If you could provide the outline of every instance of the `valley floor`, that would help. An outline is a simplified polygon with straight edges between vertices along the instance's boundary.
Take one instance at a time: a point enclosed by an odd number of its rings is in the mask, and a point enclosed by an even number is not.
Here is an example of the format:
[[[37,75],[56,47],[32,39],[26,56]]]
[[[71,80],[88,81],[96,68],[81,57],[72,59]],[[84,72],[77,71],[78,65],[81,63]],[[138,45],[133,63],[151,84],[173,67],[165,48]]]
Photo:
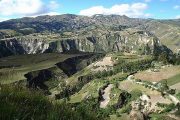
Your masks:
[[[139,115],[148,113],[148,116],[152,116],[153,120],[158,117],[162,117],[163,118],[171,116],[171,118],[179,119],[179,114],[176,114],[177,109],[175,105],[179,104],[180,96],[180,66],[166,65],[160,66],[158,70],[154,71],[155,68],[151,67],[140,69],[138,68],[143,64],[150,65],[149,60],[151,63],[151,56],[123,55],[119,54],[110,54],[104,57],[97,61],[90,64],[86,67],[78,71],[74,74],[69,76],[65,76],[64,78],[60,76],[58,77],[59,81],[55,81],[59,84],[57,85],[53,85],[53,79],[45,81],[51,86],[49,90],[52,94],[48,97],[55,103],[63,103],[65,100],[67,104],[73,105],[77,107],[76,110],[81,105],[85,103],[88,107],[95,107],[97,108],[95,112],[100,113],[107,117],[107,119],[116,120],[126,120],[135,119],[133,116],[133,111],[136,111],[136,106],[134,104],[141,106],[137,112]],[[59,60],[63,60],[73,56],[67,55],[62,59],[59,55],[55,55],[56,58],[49,58],[38,61],[32,64],[39,63],[40,68],[52,67]],[[170,87],[169,90],[176,89],[174,94],[172,95],[165,90],[161,90],[157,85],[162,83],[167,80],[167,85]],[[21,65],[20,68],[29,67],[30,70],[35,69],[34,68],[29,61],[27,65]],[[58,74],[62,74],[63,70],[56,69],[52,71]],[[12,58],[0,59],[0,63],[7,63],[6,59],[11,59]],[[4,72],[5,68],[2,68],[0,72]],[[79,63],[85,64],[83,60]],[[56,98],[59,94],[60,98]],[[52,61],[47,62],[50,59]],[[68,66],[64,65],[69,69]],[[159,116],[156,115],[158,112]],[[11,60],[11,61],[13,65],[13,61]],[[6,82],[11,82],[7,80]],[[153,114],[150,112],[153,111]]]

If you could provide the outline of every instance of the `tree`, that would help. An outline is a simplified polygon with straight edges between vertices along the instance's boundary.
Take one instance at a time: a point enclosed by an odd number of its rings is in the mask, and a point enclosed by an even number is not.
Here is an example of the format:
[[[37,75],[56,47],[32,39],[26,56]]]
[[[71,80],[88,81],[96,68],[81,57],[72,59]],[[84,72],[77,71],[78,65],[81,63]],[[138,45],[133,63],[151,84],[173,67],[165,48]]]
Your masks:
[[[165,91],[169,90],[169,86],[167,84],[167,80],[163,80],[163,82],[161,82],[160,92],[161,90],[162,92]]]
[[[159,55],[158,60],[159,61],[161,61],[165,64],[169,63],[168,62],[168,56],[166,52],[163,52],[163,53]]]

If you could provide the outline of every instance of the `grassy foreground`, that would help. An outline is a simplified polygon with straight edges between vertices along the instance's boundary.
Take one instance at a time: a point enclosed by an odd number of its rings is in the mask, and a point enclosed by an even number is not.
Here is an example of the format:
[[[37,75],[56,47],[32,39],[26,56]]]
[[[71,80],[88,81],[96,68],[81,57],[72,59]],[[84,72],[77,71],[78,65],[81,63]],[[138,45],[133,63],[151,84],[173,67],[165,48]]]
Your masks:
[[[103,116],[98,115],[95,111],[91,110],[84,105],[79,105],[78,107],[71,104],[69,104],[65,102],[59,103],[53,102],[45,97],[41,93],[34,90],[30,90],[30,91],[25,88],[18,86],[0,85],[0,119],[3,120],[101,120]]]

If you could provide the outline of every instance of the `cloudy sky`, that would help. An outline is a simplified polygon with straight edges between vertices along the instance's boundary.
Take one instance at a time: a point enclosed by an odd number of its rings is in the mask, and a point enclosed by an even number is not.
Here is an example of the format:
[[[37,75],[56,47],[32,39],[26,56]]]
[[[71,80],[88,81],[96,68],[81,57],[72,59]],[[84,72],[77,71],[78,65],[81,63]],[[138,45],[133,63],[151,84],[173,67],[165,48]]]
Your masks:
[[[73,14],[91,16],[95,14],[103,14],[107,15],[111,14],[124,15],[131,17],[149,18],[164,19],[169,19],[180,18],[180,0],[0,0],[0,21],[1,21],[14,18],[27,17],[33,17],[41,15],[51,15],[68,14],[66,13]]]

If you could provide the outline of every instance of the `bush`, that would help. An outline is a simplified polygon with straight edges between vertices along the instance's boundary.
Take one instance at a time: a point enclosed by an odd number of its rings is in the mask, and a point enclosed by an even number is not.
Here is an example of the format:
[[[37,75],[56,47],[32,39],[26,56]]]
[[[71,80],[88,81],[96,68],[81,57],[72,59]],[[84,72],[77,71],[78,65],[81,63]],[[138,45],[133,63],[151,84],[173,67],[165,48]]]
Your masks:
[[[167,91],[169,94],[173,95],[177,92],[176,91],[175,89],[171,89]]]
[[[176,94],[176,96],[180,101],[180,92]]]
[[[162,80],[161,85],[160,89],[159,87],[160,91],[164,92],[162,91],[168,91],[169,90],[169,86],[167,84],[167,80]]]
[[[157,103],[158,106],[164,108],[164,110],[160,113],[167,113],[175,109],[176,107],[176,105],[172,103],[171,104],[167,104]]]
[[[146,83],[145,86],[145,88],[148,88],[149,87]]]
[[[130,62],[123,62],[115,65],[113,70],[107,71],[103,70],[105,71],[100,71],[94,74],[94,77],[97,78],[101,78],[114,75],[120,72],[122,72],[123,69],[123,72],[127,73],[128,72],[135,72],[139,70],[144,70],[149,68],[150,66],[151,68],[151,62],[155,59],[151,58],[149,59],[142,60]]]
[[[162,61],[164,63],[162,64],[167,64],[169,60],[168,59],[168,54],[165,52],[164,52],[158,56],[158,61]]]
[[[142,82],[142,80],[138,79],[134,80],[137,82]]]
[[[162,112],[165,113],[169,112],[175,109],[176,107],[176,105],[172,103],[167,106],[166,107]]]
[[[32,120],[30,119],[37,120],[98,120],[102,120],[102,115],[99,115],[97,111],[94,109],[92,109],[94,106],[93,102],[89,102],[86,104],[84,104],[77,106],[63,102],[64,103],[55,103],[47,99],[43,94],[43,93],[35,91],[36,90],[29,90],[25,88],[23,88],[19,86],[1,85],[0,88],[0,119],[3,120],[12,120],[16,119],[21,120]]]
[[[130,112],[132,109],[131,105],[129,104],[126,105],[121,109],[121,113],[130,113]]]
[[[131,101],[138,99],[142,94],[142,91],[137,89],[134,90],[130,92],[131,96]]]

